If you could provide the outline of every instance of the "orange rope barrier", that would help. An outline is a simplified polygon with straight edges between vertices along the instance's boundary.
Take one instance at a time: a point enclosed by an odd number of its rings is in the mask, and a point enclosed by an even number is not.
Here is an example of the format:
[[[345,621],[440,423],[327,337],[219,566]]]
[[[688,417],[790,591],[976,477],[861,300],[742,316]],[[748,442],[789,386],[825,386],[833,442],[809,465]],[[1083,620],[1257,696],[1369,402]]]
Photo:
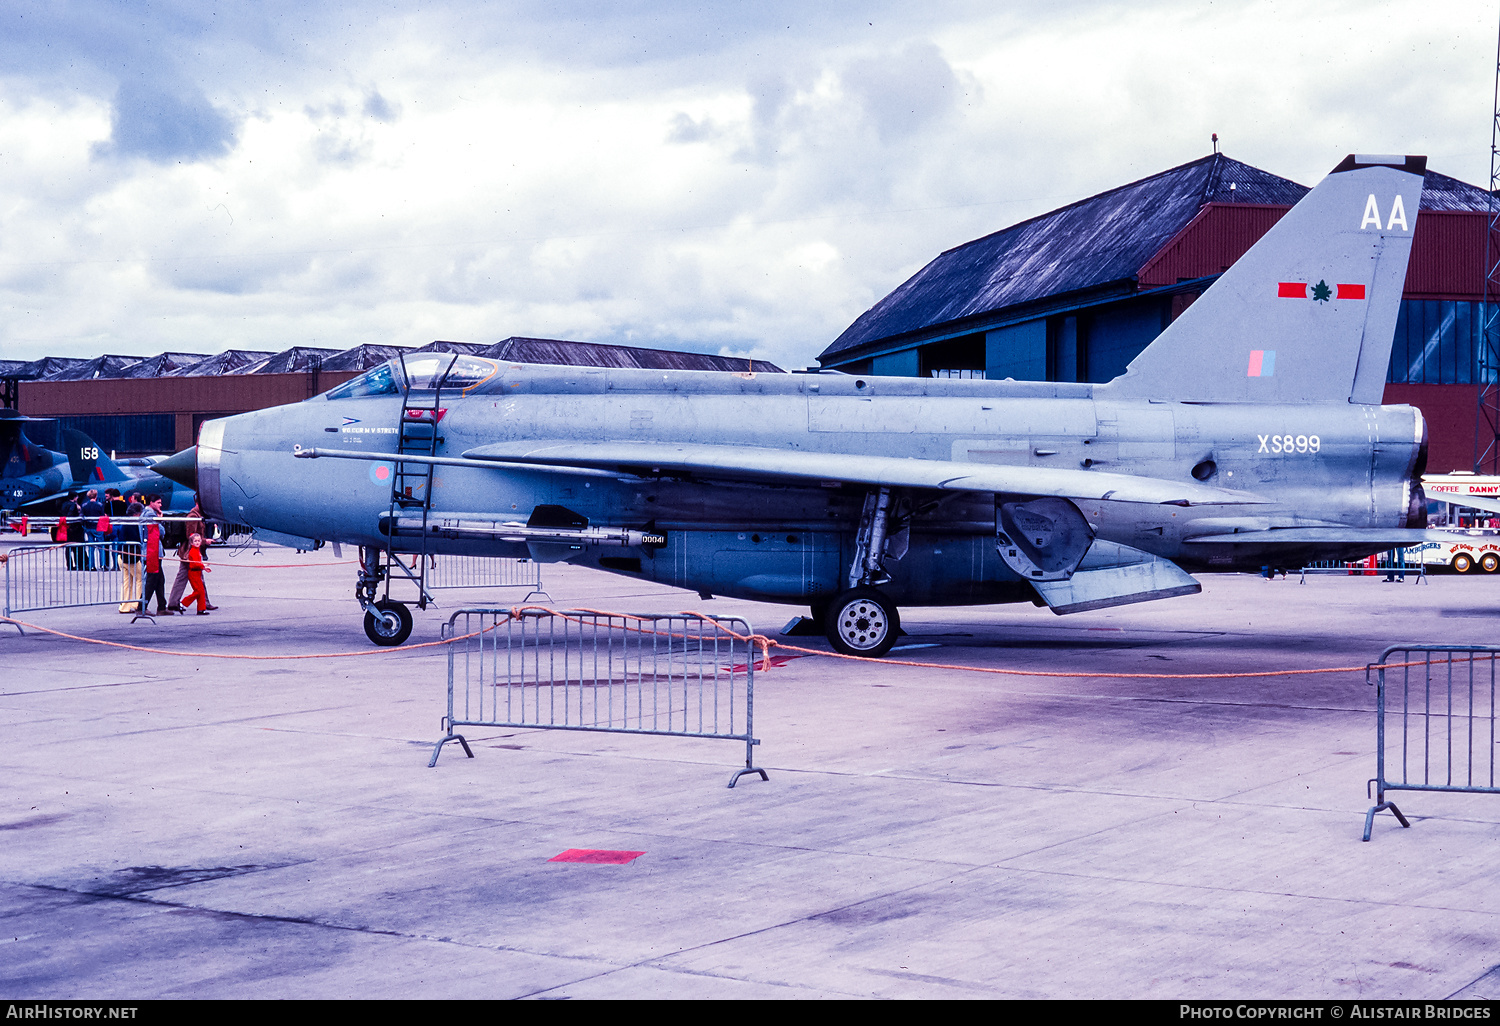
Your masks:
[[[129,644],[85,637],[47,628],[11,617],[0,616],[0,622],[12,623],[44,633],[80,642],[154,654],[183,657],[262,661],[267,660],[290,660],[356,657],[387,653],[393,653],[446,645],[496,629],[500,624],[464,635],[437,641],[399,647],[374,647],[362,650],[332,653],[271,655],[256,655],[181,651]]]
[[[741,635],[725,627],[717,618],[694,611],[680,611],[676,615],[695,618],[761,650],[761,672],[772,669],[771,648],[807,655],[871,663],[876,665],[948,670],[1010,676],[1089,679],[1094,678],[1182,680],[1217,679],[1240,679],[1365,671],[1374,664],[1350,666],[1211,673],[1094,672],[1026,670],[859,656],[787,644],[760,634]],[[444,646],[498,629],[504,623],[522,618],[528,612],[550,615],[583,625],[583,618],[543,606],[512,606],[504,618],[480,630],[437,641],[389,648],[377,647],[357,651],[292,655],[251,655],[178,651],[89,638],[54,630],[10,617],[0,617],[0,622],[7,622],[75,641],[155,654],[184,657],[250,660],[318,659],[356,657]],[[572,612],[647,623],[650,617],[578,607]],[[624,629],[646,634],[684,638],[688,635],[640,627]],[[1387,669],[1426,665],[1426,660],[1384,664]]]

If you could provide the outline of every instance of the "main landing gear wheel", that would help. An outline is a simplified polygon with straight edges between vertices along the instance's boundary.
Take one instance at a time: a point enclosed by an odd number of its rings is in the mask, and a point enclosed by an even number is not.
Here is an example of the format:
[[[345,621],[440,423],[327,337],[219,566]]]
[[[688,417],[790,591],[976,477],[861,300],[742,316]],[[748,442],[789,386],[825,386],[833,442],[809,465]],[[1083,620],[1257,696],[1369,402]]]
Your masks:
[[[1467,553],[1458,553],[1453,558],[1451,564],[1453,570],[1460,574],[1465,574],[1470,572],[1474,566],[1474,561]]]
[[[829,602],[823,623],[826,636],[835,649],[844,654],[879,658],[888,653],[900,632],[899,616],[896,606],[884,595],[873,588],[859,587],[841,592]]]
[[[364,623],[364,629],[369,639],[377,646],[399,646],[409,638],[413,627],[413,618],[407,606],[403,603],[389,600],[382,600],[374,603],[374,609],[366,612]]]
[[[1483,553],[1479,561],[1480,568],[1486,573],[1493,573],[1500,568],[1500,556],[1493,552]]]

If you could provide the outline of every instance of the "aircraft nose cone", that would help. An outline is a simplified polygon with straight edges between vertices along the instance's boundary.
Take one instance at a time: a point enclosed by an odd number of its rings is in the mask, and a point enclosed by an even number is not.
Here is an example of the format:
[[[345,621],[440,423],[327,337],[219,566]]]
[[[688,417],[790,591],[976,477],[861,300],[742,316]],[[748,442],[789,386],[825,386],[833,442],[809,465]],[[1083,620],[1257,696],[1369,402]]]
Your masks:
[[[195,445],[149,467],[152,471],[174,482],[185,486],[195,491],[198,489],[197,478],[197,448]]]

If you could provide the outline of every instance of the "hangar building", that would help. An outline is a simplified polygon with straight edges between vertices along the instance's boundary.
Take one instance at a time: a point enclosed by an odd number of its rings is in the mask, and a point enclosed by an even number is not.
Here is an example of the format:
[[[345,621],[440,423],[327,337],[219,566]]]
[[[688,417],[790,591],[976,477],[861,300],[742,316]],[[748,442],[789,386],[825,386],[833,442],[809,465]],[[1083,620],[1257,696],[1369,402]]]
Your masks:
[[[852,323],[818,358],[823,367],[861,374],[1093,382],[1109,381],[1307,192],[1309,188],[1217,153],[1046,213],[942,253]],[[1475,417],[1480,386],[1495,380],[1496,368],[1481,366],[1481,306],[1488,196],[1484,190],[1428,170],[1389,370],[1385,401],[1420,407],[1429,424],[1431,470],[1470,469],[1474,461]]]

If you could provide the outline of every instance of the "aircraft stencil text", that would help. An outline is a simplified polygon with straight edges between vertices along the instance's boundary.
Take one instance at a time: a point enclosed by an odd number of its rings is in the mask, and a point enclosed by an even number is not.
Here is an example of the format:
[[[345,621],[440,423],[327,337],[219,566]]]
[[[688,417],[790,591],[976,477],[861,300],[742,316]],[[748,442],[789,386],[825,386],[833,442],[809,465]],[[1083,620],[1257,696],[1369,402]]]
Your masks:
[[[1280,454],[1307,453],[1316,453],[1320,451],[1321,441],[1319,435],[1309,435],[1273,434],[1271,435],[1257,435],[1259,442],[1258,453]]]

